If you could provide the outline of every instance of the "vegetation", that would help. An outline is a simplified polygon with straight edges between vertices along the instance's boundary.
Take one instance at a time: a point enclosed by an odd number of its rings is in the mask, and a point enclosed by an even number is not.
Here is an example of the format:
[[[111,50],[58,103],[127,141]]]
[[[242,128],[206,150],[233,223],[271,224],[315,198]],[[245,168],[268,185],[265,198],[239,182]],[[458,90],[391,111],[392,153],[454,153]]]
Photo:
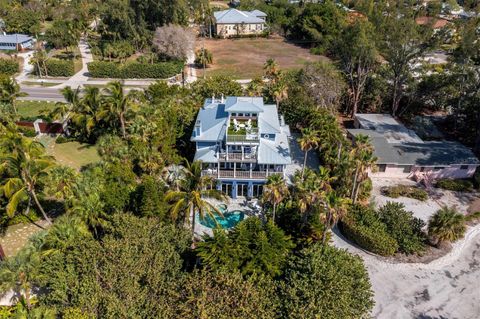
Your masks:
[[[0,74],[9,75],[9,76],[13,75],[19,71],[19,62],[13,59],[7,59],[1,58],[0,61]]]
[[[468,215],[464,215],[456,211],[456,208],[444,207],[435,213],[435,214],[431,216],[428,222],[428,235],[436,246],[446,242],[453,242],[464,237],[466,229],[466,223],[473,220],[478,220],[480,217],[480,213],[478,212]]]
[[[422,201],[426,201],[428,198],[428,193],[424,190],[417,187],[402,185],[395,185],[397,186],[392,186],[386,187],[382,189],[383,194],[387,196],[392,198],[405,197],[416,199]]]
[[[74,62],[71,60],[67,60],[52,58],[45,61],[42,69],[37,65],[35,65],[34,71],[36,75],[42,75],[54,77],[69,77],[75,74],[74,67]]]
[[[180,73],[183,67],[183,63],[177,61],[167,62],[161,62],[152,64],[135,62],[131,62],[123,64],[119,64],[114,62],[98,61],[88,63],[89,72],[93,78],[117,78],[121,79],[140,78],[163,79],[169,78]]]
[[[435,186],[446,190],[461,192],[470,192],[474,189],[473,184],[470,180],[466,180],[444,179],[439,179],[441,180],[437,180]]]

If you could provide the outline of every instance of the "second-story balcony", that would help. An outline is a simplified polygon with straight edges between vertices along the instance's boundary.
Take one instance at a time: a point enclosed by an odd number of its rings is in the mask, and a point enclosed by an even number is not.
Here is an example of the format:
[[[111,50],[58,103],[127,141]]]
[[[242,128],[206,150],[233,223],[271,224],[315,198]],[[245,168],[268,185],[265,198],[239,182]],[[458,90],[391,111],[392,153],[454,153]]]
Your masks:
[[[255,153],[226,153],[219,153],[219,160],[222,162],[246,162],[244,163],[256,162],[257,158],[257,154]]]

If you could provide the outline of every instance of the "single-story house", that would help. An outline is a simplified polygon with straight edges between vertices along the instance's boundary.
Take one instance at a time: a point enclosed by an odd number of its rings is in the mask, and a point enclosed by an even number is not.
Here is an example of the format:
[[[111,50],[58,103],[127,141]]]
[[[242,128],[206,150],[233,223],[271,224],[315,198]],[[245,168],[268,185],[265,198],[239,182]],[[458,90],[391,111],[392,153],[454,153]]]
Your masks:
[[[21,51],[27,49],[33,48],[33,42],[34,44],[33,38],[27,35],[21,34],[0,34],[0,50],[17,50]]]
[[[226,10],[214,12],[215,22],[215,30],[217,35],[224,38],[234,36],[251,35],[263,33],[266,28],[265,21],[267,15],[263,12],[258,10],[248,11],[242,11],[235,9]]]
[[[348,129],[349,136],[354,139],[358,134],[368,135],[374,148],[374,154],[377,158],[377,169],[371,172],[372,176],[395,178],[410,178],[419,172],[429,172],[435,178],[468,178],[473,175],[480,162],[470,149],[455,141],[424,141],[413,131],[407,128],[388,114],[357,114],[354,119],[354,129]]]

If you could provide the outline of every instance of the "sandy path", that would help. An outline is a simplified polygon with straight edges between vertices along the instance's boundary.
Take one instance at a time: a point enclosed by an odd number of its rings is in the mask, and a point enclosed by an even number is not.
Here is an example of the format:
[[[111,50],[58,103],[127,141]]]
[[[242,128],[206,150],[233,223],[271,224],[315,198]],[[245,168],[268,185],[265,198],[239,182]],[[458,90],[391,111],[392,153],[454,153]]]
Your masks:
[[[467,319],[480,318],[480,224],[473,228],[469,228],[464,239],[454,244],[451,252],[445,256],[428,264],[394,264],[385,262],[353,246],[337,233],[333,238],[335,246],[346,249],[362,257],[368,270],[375,295],[376,304],[372,313],[375,318],[416,318],[420,319],[435,318],[458,318]]]

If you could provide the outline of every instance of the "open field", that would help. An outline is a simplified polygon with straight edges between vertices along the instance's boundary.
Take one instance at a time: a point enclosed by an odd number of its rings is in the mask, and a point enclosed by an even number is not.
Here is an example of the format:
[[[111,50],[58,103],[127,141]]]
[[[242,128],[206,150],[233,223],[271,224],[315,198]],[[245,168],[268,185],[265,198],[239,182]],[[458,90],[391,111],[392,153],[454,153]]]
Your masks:
[[[279,37],[268,39],[263,38],[223,39],[205,39],[205,48],[213,53],[213,64],[208,67],[206,71],[206,76],[219,75],[225,75],[230,76],[236,79],[248,79],[263,75],[263,66],[268,58],[273,58],[278,64],[281,69],[295,69],[300,68],[307,63],[326,59],[325,57],[311,54],[309,50],[285,41],[283,38]],[[198,77],[203,77],[203,69],[199,68],[196,73]],[[201,49],[203,40],[197,41],[197,50]]]
[[[55,143],[55,138],[45,136],[40,138],[40,142],[44,145],[48,154],[55,157],[56,160],[61,164],[69,166],[78,170],[84,166],[88,164],[96,162],[100,160],[96,147],[93,145],[86,144],[82,144],[78,142],[70,142],[59,144]]]
[[[55,107],[55,103],[51,102],[43,101],[37,101],[21,100],[16,102],[17,109],[20,116],[20,117],[25,118],[35,117],[41,115],[41,111],[43,110],[47,110],[52,111]]]

